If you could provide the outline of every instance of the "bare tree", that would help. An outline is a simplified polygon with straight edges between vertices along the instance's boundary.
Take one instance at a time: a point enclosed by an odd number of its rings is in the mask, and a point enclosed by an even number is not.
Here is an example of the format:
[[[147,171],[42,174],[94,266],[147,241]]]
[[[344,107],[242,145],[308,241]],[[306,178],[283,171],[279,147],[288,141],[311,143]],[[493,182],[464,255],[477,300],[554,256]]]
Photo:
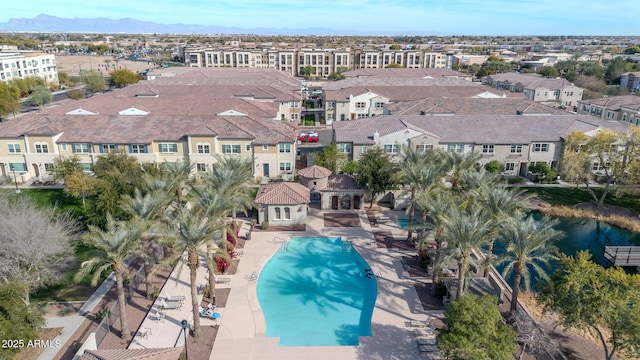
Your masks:
[[[11,200],[0,197],[0,282],[16,281],[25,285],[25,293],[22,297],[27,306],[30,302],[29,293],[42,286],[53,283],[62,277],[65,271],[74,265],[73,248],[71,241],[78,229],[76,221],[67,214],[56,216],[54,208],[46,207],[40,207],[32,200],[24,196]]]

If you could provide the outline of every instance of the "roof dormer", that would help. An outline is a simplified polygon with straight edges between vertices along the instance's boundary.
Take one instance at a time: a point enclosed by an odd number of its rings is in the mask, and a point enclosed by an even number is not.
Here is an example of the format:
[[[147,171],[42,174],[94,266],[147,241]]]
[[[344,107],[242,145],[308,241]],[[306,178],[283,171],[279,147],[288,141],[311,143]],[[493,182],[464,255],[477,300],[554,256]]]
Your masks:
[[[69,115],[96,115],[99,113],[96,113],[80,108],[73,110],[66,113],[64,114]]]
[[[217,114],[217,115],[222,116],[247,116],[247,114],[231,109],[226,111]]]
[[[143,115],[147,115],[150,113],[136,108],[134,107],[132,107],[118,112],[119,115],[138,115],[136,116]]]

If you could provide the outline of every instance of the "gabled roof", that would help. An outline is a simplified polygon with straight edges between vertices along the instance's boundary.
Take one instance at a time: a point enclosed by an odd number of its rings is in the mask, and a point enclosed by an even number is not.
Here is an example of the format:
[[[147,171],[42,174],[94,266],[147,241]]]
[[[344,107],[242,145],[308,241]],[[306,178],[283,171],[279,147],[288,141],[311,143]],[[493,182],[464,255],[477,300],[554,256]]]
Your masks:
[[[602,98],[592,99],[584,99],[579,101],[580,104],[587,104],[605,107],[610,110],[619,110],[623,107],[631,107],[640,105],[640,97],[633,95],[626,95],[622,96],[614,96]]]
[[[344,174],[337,174],[329,176],[329,178],[326,187],[320,190],[363,190],[362,186],[359,185],[354,177],[350,175]]]
[[[539,103],[523,98],[504,98],[500,97],[491,99],[471,98],[427,98],[410,101],[399,101],[395,103],[386,105],[385,108],[391,115],[449,115],[455,114],[460,115],[473,115],[496,114],[513,115],[518,113],[525,114],[567,114],[567,112]]]
[[[300,176],[312,179],[318,179],[327,177],[333,173],[330,170],[320,166],[314,165],[310,167],[307,167],[298,171],[298,173]]]
[[[259,204],[276,205],[289,205],[308,204],[310,201],[310,190],[301,184],[293,182],[278,182],[261,185],[254,201]]]

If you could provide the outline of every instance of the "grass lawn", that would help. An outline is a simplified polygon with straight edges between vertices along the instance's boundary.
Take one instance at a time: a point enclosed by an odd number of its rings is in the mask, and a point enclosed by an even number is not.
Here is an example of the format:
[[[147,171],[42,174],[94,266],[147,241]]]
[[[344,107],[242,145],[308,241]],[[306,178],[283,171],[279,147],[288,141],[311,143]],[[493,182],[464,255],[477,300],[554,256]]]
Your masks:
[[[588,202],[594,202],[593,198],[586,190],[573,187],[569,188],[557,187],[529,187],[524,188],[528,194],[535,195],[541,199],[553,205],[562,206],[572,206],[579,203]],[[605,205],[613,205],[623,207],[631,210],[635,212],[640,212],[640,198],[636,196],[628,195],[620,197],[616,197],[614,193],[610,192],[605,200]],[[602,194],[602,188],[595,188],[594,190],[597,195]]]
[[[56,213],[63,212],[69,212],[75,216],[81,216],[84,212],[82,208],[82,200],[74,198],[65,194],[63,189],[40,189],[34,188],[32,189],[22,189],[20,194],[15,194],[13,190],[3,190],[2,192],[7,194],[10,196],[29,196],[34,199],[37,204],[41,206],[56,206]]]
[[[304,119],[303,124],[305,126],[315,126],[315,115],[311,114],[306,114]]]

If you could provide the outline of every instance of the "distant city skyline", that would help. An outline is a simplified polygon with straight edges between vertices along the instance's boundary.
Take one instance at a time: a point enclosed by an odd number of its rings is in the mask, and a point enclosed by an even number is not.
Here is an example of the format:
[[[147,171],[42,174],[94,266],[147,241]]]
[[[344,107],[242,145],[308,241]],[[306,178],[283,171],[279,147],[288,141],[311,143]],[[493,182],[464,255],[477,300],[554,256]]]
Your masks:
[[[113,19],[128,18],[165,24],[190,24],[245,28],[294,29],[322,28],[335,30],[365,32],[381,35],[402,33],[427,35],[431,34],[486,35],[593,35],[610,36],[621,35],[638,36],[640,32],[635,24],[640,16],[640,6],[636,0],[460,0],[324,0],[311,3],[297,0],[277,0],[263,1],[247,0],[185,1],[169,0],[165,1],[135,0],[82,1],[72,0],[36,0],[19,2],[12,1],[4,5],[0,18],[0,22],[6,22],[13,18],[31,18],[44,14],[65,18],[96,18],[101,17]]]

